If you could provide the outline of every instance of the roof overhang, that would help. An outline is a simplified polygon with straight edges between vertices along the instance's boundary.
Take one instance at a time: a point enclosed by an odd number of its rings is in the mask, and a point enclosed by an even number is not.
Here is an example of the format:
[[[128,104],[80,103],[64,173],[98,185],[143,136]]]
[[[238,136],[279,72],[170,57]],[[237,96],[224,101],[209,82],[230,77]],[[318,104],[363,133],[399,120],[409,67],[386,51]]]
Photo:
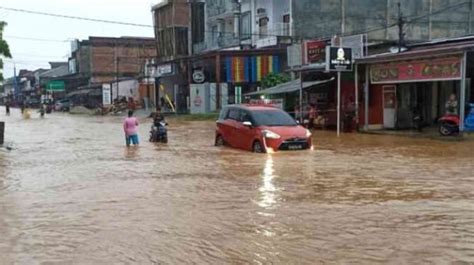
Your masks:
[[[465,41],[467,42],[453,43],[432,44],[424,46],[418,45],[413,47],[407,51],[399,53],[387,53],[368,56],[360,59],[356,59],[355,64],[362,64],[386,63],[398,61],[402,61],[422,59],[436,58],[452,56],[461,56],[465,51],[474,51],[474,41]]]
[[[161,0],[163,1],[159,3],[152,6],[151,10],[153,11],[157,9],[159,9],[171,3],[170,2],[169,0]]]
[[[300,79],[297,79],[266,89],[258,91],[245,94],[244,96],[266,95],[281,94],[290,93],[295,92],[299,90],[303,87],[303,89],[309,88],[315,86],[322,85],[328,83],[329,83],[335,80],[335,78],[329,78],[331,79],[317,81],[305,82],[302,85]]]

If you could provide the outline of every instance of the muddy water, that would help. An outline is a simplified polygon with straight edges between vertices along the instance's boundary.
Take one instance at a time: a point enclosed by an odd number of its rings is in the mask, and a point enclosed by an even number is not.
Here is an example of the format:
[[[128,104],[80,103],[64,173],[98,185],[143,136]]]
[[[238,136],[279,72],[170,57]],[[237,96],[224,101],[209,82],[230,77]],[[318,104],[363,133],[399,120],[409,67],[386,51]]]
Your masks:
[[[250,153],[213,147],[213,122],[171,122],[170,143],[166,146],[144,142],[149,125],[141,126],[142,146],[137,149],[124,149],[119,118],[93,118],[55,114],[43,119],[21,120],[16,112],[7,120],[7,141],[16,148],[10,152],[0,151],[0,264],[103,264],[250,263],[254,264],[383,263],[401,264],[474,262],[474,142],[441,142],[432,140],[362,135],[345,135],[339,140],[331,133],[315,133],[316,150],[312,152],[280,153],[272,155],[255,155]]]

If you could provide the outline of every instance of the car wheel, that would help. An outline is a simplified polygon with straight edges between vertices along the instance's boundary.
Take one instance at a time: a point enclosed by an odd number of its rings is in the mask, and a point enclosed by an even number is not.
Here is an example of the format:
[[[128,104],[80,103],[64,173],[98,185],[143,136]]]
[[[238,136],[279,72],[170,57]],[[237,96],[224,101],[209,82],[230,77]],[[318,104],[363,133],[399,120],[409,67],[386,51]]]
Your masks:
[[[265,150],[262,145],[260,141],[255,141],[253,145],[252,150],[255,153],[265,153]]]
[[[449,136],[453,133],[450,125],[445,124],[441,124],[439,128],[439,131],[442,136]]]
[[[224,146],[225,144],[225,142],[222,136],[221,135],[217,135],[219,136],[216,136],[215,142],[215,146]]]

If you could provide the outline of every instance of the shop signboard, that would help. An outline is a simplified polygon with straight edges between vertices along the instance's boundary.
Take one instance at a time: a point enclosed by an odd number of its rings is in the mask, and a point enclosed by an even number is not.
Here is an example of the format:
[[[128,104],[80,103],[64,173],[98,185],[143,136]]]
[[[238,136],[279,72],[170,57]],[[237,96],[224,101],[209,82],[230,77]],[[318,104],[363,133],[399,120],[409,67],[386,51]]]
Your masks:
[[[304,50],[305,54],[304,58],[305,58],[304,64],[314,64],[323,63],[325,62],[326,54],[326,42],[324,41],[307,41],[305,42],[304,43]]]
[[[54,92],[64,92],[65,90],[65,82],[63,81],[49,81],[47,85],[47,91]]]
[[[326,54],[326,65],[327,71],[334,71],[338,72],[347,71],[352,71],[352,67],[353,63],[352,58],[352,50],[351,48],[339,47],[327,47]]]
[[[376,64],[370,67],[370,72],[371,82],[375,84],[403,83],[414,82],[461,80],[461,67],[462,61],[460,57],[450,57],[448,58],[443,58],[427,60],[423,60],[405,61],[393,63],[386,63]]]
[[[250,99],[249,103],[250,105],[267,106],[283,109],[284,105],[284,103],[283,99]]]
[[[157,77],[165,76],[168,75],[172,75],[173,73],[173,65],[171,64],[166,64],[162,65],[158,65],[156,68],[156,72],[155,73]]]
[[[200,84],[205,82],[205,75],[203,71],[201,70],[195,70],[193,73],[192,78],[194,82]]]

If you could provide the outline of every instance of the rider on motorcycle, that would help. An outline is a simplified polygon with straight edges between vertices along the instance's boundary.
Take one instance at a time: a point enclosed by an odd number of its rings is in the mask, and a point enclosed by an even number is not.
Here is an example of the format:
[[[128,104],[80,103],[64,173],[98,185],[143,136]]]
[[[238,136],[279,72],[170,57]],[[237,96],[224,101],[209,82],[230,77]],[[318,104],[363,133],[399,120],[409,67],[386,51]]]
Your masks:
[[[451,94],[445,105],[446,111],[446,115],[458,115],[458,102],[455,94]]]

